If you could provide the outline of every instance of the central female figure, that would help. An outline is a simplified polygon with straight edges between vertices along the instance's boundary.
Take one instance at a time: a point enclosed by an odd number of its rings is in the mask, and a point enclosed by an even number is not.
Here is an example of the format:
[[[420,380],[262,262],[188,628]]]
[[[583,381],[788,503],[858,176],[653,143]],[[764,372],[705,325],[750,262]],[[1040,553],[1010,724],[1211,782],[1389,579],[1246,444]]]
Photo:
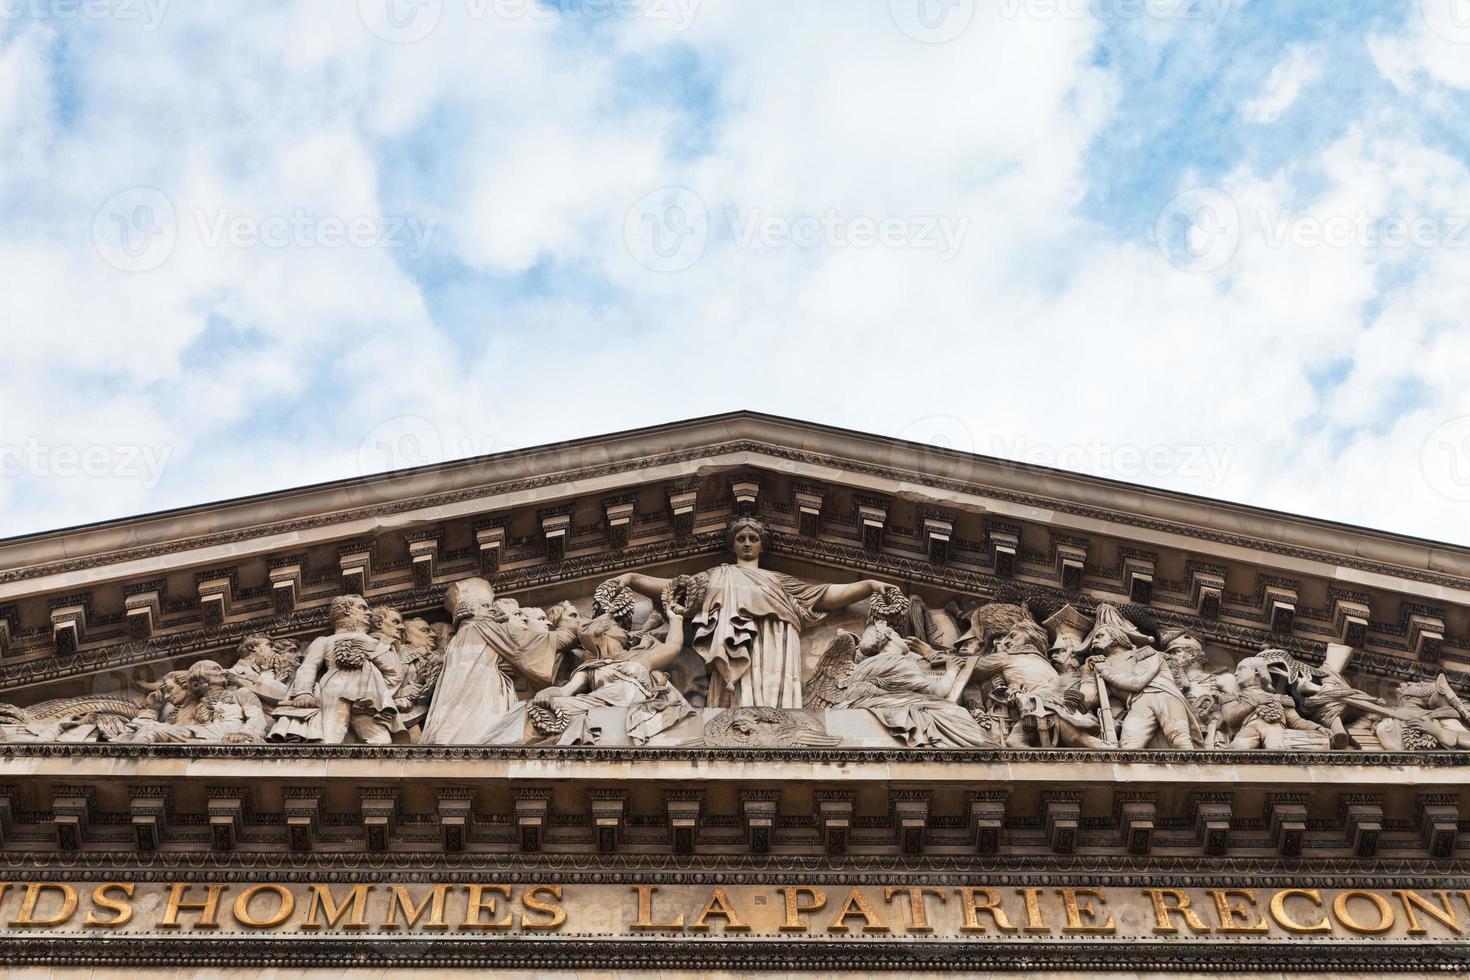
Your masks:
[[[707,705],[716,708],[755,706],[800,709],[802,673],[801,632],[821,621],[826,613],[838,610],[887,588],[885,584],[871,579],[847,584],[811,584],[792,576],[760,568],[759,560],[769,541],[769,530],[755,517],[739,517],[730,523],[727,539],[737,561],[708,570],[707,592],[699,610],[692,617],[692,645],[709,666],[710,682]],[[649,597],[660,597],[670,580],[628,573],[616,579],[617,583]]]

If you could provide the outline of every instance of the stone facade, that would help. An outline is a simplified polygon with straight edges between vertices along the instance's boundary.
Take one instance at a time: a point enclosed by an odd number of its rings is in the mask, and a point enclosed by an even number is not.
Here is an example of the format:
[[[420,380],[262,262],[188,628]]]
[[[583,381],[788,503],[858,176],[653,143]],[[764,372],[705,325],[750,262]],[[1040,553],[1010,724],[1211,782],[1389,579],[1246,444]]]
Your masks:
[[[12,867],[0,900],[0,960],[34,966],[420,967],[770,969],[1270,970],[1464,972],[1470,959],[1470,880],[1461,828],[1470,745],[1470,550],[742,413],[0,543],[0,849]]]

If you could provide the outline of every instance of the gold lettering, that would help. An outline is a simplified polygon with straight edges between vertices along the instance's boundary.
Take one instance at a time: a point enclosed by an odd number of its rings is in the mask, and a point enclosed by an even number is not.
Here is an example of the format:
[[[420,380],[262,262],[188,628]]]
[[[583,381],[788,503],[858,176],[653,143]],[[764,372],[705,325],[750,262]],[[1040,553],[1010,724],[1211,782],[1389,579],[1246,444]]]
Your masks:
[[[726,919],[725,931],[749,930],[749,925],[743,922],[735,911],[725,890],[717,887],[713,891],[697,918],[687,927],[692,930],[707,930],[709,926],[706,921],[711,914]]]
[[[328,885],[313,884],[306,920],[301,923],[301,930],[322,929],[324,925],[318,914],[324,912],[327,920],[325,926],[334,928],[338,926],[339,921],[351,912],[351,916],[341,928],[348,929],[366,929],[369,925],[365,919],[368,897],[373,888],[370,884],[353,885],[347,898],[339,905],[335,900]]]
[[[682,914],[677,915],[672,921],[662,922],[653,922],[653,893],[657,891],[657,886],[643,885],[636,885],[632,888],[638,895],[638,918],[631,928],[646,930],[660,930],[664,929],[679,930],[684,930],[684,918]]]
[[[1251,923],[1251,915],[1255,911],[1256,897],[1252,889],[1206,889],[1207,894],[1211,895],[1214,900],[1219,923],[1218,932],[1222,934],[1256,934],[1269,932],[1269,925],[1262,916],[1257,915],[1257,921]],[[1244,899],[1245,904],[1231,902],[1232,897]]]
[[[162,928],[180,928],[177,915],[182,911],[201,911],[200,920],[192,928],[197,929],[218,929],[218,907],[221,895],[228,886],[220,884],[207,884],[207,896],[203,902],[184,901],[184,897],[192,886],[188,884],[172,884],[164,915],[158,925]]]
[[[49,926],[61,925],[70,920],[77,908],[78,898],[76,891],[69,884],[29,883],[27,887],[19,917],[10,923],[10,927]],[[62,893],[62,906],[49,916],[37,917],[36,910],[41,897],[47,890]]]
[[[1021,889],[1017,889],[1017,893],[1024,896],[1027,916],[1027,923],[1022,931],[1030,933],[1047,932],[1052,931],[1044,919],[1040,903],[1040,894],[1043,889],[1038,887],[1029,887]]]
[[[849,894],[828,928],[832,932],[847,932],[848,928],[845,919],[854,916],[860,916],[864,919],[863,932],[889,932],[890,929],[869,905],[859,890],[855,888],[850,890]]]
[[[249,929],[268,929],[277,927],[287,921],[294,911],[295,898],[290,889],[284,885],[276,883],[263,883],[250,886],[238,895],[232,907],[233,916],[240,925]],[[267,892],[277,895],[278,907],[274,914],[266,918],[253,918],[250,908],[254,896]]]
[[[1422,935],[1428,931],[1420,925],[1415,912],[1416,908],[1428,914],[1458,935],[1461,931],[1456,913],[1453,909],[1447,890],[1436,890],[1432,893],[1437,895],[1442,907],[1436,906],[1413,890],[1394,890],[1403,905],[1408,922],[1407,932],[1412,935]]]
[[[496,913],[495,897],[486,897],[485,892],[491,892],[509,900],[511,896],[511,886],[504,884],[472,884],[466,886],[468,894],[468,905],[462,929],[499,929],[510,928],[513,924],[513,917],[508,909],[504,919],[494,921],[493,917]],[[485,922],[482,918],[482,914],[487,912],[492,916],[492,921]]]
[[[1376,894],[1360,890],[1350,890],[1339,893],[1334,899],[1332,909],[1334,915],[1341,924],[1350,931],[1359,934],[1379,934],[1390,930],[1394,923],[1394,913],[1387,900]],[[1348,909],[1348,902],[1354,898],[1363,898],[1376,906],[1380,917],[1378,922],[1372,926],[1366,926],[1356,920]]]
[[[978,919],[978,912],[983,911],[990,913],[996,928],[1003,932],[1014,932],[1017,928],[1011,924],[1000,906],[997,894],[989,888],[966,887],[955,889],[961,900],[965,923],[961,927],[962,931],[973,932],[985,932]],[[984,901],[978,899],[983,895]]]
[[[417,905],[412,904],[409,891],[406,887],[396,884],[392,886],[393,896],[389,903],[387,919],[384,925],[384,929],[398,929],[397,912],[402,910],[406,928],[414,928],[420,919],[429,909],[429,919],[422,928],[441,930],[449,928],[444,916],[447,890],[452,886],[445,884],[434,885],[431,892]]]
[[[1288,914],[1285,908],[1285,901],[1292,896],[1301,896],[1307,898],[1320,909],[1323,903],[1318,889],[1292,889],[1277,891],[1269,903],[1270,914],[1275,921],[1289,932],[1297,934],[1332,932],[1332,927],[1324,915],[1320,921],[1309,925],[1301,923]]]
[[[778,929],[787,932],[806,932],[810,928],[801,915],[818,911],[825,907],[827,900],[825,892],[819,888],[803,886],[782,886],[779,890],[783,893],[785,904],[785,921]],[[799,898],[803,892],[811,898],[807,903],[802,903]]]
[[[1079,903],[1079,896],[1095,898],[1102,904],[1107,904],[1104,892],[1097,888],[1058,888],[1058,894],[1062,897],[1067,923],[1063,928],[1063,933],[1116,933],[1116,927],[1110,913],[1105,922],[1099,924],[1093,921],[1100,912],[1089,903]],[[1083,916],[1090,920],[1084,923]]]
[[[94,906],[116,913],[113,917],[107,919],[99,918],[95,912],[88,912],[84,925],[106,928],[119,928],[130,922],[134,914],[130,900],[134,893],[135,887],[133,883],[106,883],[96,887],[92,893],[91,900]],[[114,889],[120,890],[124,898],[109,898],[106,893]]]
[[[1212,930],[1191,907],[1191,899],[1181,890],[1165,888],[1144,888],[1151,899],[1156,920],[1152,930],[1155,934],[1175,934],[1179,932],[1179,928],[1173,924],[1171,916],[1176,913],[1181,915],[1189,929],[1196,933],[1210,933]],[[1166,904],[1165,898],[1172,899],[1175,904],[1171,906]]]
[[[947,901],[944,891],[936,888],[914,887],[887,887],[885,891],[885,900],[891,903],[899,893],[907,892],[910,904],[910,919],[909,932],[930,932],[934,931],[928,920],[924,896],[931,894],[938,897],[942,904]]]
[[[544,893],[559,903],[562,898],[562,889],[560,885],[531,885],[523,895],[522,902],[527,911],[549,914],[549,919],[531,919],[523,912],[521,922],[522,928],[527,930],[550,931],[560,928],[567,921],[567,913],[560,904],[552,904],[539,898],[537,894]]]

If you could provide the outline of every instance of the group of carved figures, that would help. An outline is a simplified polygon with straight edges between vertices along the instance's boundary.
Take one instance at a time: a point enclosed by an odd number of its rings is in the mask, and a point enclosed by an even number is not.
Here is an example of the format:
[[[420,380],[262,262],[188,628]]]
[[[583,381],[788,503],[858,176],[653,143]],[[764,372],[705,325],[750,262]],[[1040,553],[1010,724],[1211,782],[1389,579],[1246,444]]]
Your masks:
[[[1394,751],[1470,747],[1470,712],[1442,675],[1433,683],[1402,683],[1387,700],[1356,689],[1341,676],[1341,664],[1307,665],[1281,650],[1266,649],[1227,669],[1211,665],[1199,640],[1185,632],[1136,624],[1104,602],[1089,617],[1069,604],[1040,620],[1024,603],[996,602],[936,609],[879,581],[817,584],[759,567],[769,532],[756,518],[736,518],[728,535],[735,562],[671,580],[629,573],[599,585],[588,617],[570,600],[541,610],[497,595],[483,578],[458,582],[446,593],[447,622],[431,623],[351,595],[332,600],[331,631],[301,649],[295,640],[249,636],[229,669],[210,659],[167,674],[140,700],[125,696],[63,698],[24,708],[0,704],[0,737],[10,740],[158,743],[263,743],[598,744],[615,715],[618,745],[697,741],[701,713],[733,744],[759,744],[762,725],[779,736],[775,744],[840,744],[818,718],[842,711],[864,713],[899,744],[915,747],[1266,749],[1380,748]],[[863,632],[838,630],[807,677],[803,670],[803,636],[824,618],[867,600]],[[639,594],[654,601],[635,625]]]

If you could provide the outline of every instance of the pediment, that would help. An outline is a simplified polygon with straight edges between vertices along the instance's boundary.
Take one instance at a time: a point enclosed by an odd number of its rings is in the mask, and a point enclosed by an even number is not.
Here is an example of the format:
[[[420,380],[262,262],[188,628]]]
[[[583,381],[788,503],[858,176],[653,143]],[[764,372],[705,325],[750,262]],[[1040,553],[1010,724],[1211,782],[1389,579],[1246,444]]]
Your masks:
[[[731,515],[748,509],[768,521],[774,534],[773,567],[835,581],[876,575],[941,607],[948,601],[1031,595],[1048,604],[1118,602],[1147,610],[1164,625],[1188,628],[1235,659],[1268,645],[1318,664],[1332,643],[1352,647],[1354,669],[1367,678],[1430,678],[1443,669],[1459,684],[1470,658],[1470,553],[1465,549],[750,413],[738,413],[0,542],[0,697],[20,703],[128,685],[204,655],[228,662],[240,639],[253,633],[307,637],[324,629],[330,599],[346,592],[433,618],[450,583],[473,574],[489,577],[498,591],[533,604],[590,595],[597,582],[624,571],[681,572],[706,567],[724,553],[724,529]]]

